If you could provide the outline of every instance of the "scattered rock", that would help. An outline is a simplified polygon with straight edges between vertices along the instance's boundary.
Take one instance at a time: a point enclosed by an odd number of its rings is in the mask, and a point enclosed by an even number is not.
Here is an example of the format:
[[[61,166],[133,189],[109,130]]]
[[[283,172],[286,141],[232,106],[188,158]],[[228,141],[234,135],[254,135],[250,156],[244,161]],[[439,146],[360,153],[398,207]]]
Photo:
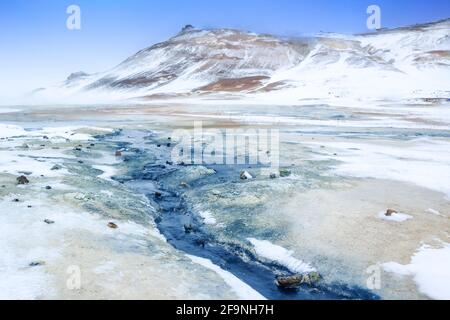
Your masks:
[[[279,170],[280,176],[281,177],[287,177],[291,175],[291,171],[287,169],[281,169]]]
[[[157,144],[157,147],[160,148],[161,146],[161,144]]]
[[[85,162],[81,160],[78,161],[79,164],[83,164]]]
[[[27,145],[25,142],[22,146],[22,148],[27,149],[29,149],[28,143]]]
[[[44,261],[35,261],[33,262],[32,262],[28,265],[31,267],[43,266],[47,263]]]
[[[60,170],[63,168],[59,165],[58,164],[54,165],[51,169],[53,171]]]
[[[121,157],[122,156],[122,152],[118,150],[118,151],[115,152],[115,156],[117,157]]]
[[[167,143],[167,147],[171,148],[169,147],[171,147],[171,143]]]
[[[193,228],[192,224],[185,224],[184,227],[185,233],[192,233],[194,230],[194,226]]]
[[[112,222],[109,222],[107,226],[112,229],[117,229],[118,227],[118,225]]]
[[[46,190],[50,190],[53,188],[50,186],[46,186],[45,188]]]
[[[51,225],[49,224],[54,224],[55,222],[55,221],[47,219],[44,220],[45,223]]]
[[[43,137],[44,140],[49,140],[49,137],[45,135]]]
[[[299,287],[302,283],[302,276],[300,275],[294,275],[292,276],[278,276],[276,279],[276,283],[278,287],[286,289],[290,289]]]
[[[276,283],[278,287],[286,289],[294,289],[304,284],[310,285],[310,286],[317,282],[321,280],[321,275],[317,272],[312,272],[308,274],[299,275],[283,276],[278,276],[276,279]]]
[[[91,143],[90,146],[93,147],[96,145],[93,143]]]
[[[278,176],[274,173],[271,173],[270,175],[270,179],[276,179],[277,177]]]
[[[32,208],[32,206],[30,205],[28,205],[27,208]]]
[[[155,192],[155,198],[161,198],[162,197],[162,193],[160,192]]]
[[[20,202],[20,200],[16,198],[17,199],[13,199],[13,202],[17,202],[16,203]]]
[[[393,215],[398,213],[396,210],[392,209],[388,209],[385,214],[385,216],[389,217]]]
[[[253,177],[249,172],[245,171],[243,171],[242,173],[241,171],[240,178],[242,180],[246,180],[253,179]]]
[[[29,181],[27,177],[23,175],[21,176],[16,179],[18,184],[21,185],[29,184]]]
[[[79,147],[75,147],[74,150],[77,151],[81,151],[83,150]]]
[[[169,165],[173,165],[173,162],[171,161],[166,161],[166,164]]]

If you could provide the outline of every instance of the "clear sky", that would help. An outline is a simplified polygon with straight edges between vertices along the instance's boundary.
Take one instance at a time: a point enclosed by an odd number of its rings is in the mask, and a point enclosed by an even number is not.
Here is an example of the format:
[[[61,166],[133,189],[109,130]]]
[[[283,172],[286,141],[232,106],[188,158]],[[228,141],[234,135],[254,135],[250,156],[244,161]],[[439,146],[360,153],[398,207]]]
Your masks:
[[[152,44],[162,41],[175,34],[186,24],[192,24],[199,28],[209,28],[222,27],[243,29],[257,32],[288,36],[316,33],[322,31],[348,33],[366,32],[367,7],[372,4],[380,5],[382,12],[382,27],[394,27],[450,18],[450,0],[266,0],[165,0],[161,1],[139,0],[0,0],[0,100],[17,91],[27,91],[64,80],[70,73],[81,70],[90,73],[109,69],[137,51]],[[71,31],[66,28],[67,7],[74,4],[81,8],[81,30]]]

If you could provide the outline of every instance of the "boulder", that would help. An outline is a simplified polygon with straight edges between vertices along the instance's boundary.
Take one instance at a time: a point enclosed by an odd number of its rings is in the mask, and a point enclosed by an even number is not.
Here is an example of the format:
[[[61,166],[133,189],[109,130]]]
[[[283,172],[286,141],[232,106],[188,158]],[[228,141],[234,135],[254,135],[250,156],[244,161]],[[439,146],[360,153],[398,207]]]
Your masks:
[[[279,170],[280,176],[281,177],[287,177],[291,175],[291,171],[287,169],[281,169]]]
[[[385,216],[389,217],[393,215],[398,213],[396,210],[392,209],[388,209],[385,214]]]
[[[118,225],[112,222],[109,222],[107,226],[112,229],[117,229],[118,227]]]
[[[18,184],[21,185],[29,184],[29,181],[27,177],[23,175],[21,176],[16,179]]]

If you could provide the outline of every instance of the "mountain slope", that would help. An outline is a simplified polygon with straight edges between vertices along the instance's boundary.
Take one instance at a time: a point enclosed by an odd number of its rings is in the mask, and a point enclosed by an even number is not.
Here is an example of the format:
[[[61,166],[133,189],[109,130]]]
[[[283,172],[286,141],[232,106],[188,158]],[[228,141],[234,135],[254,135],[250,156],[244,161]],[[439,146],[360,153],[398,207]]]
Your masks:
[[[232,99],[263,101],[274,103],[295,103],[302,99],[353,99],[360,100],[426,98],[450,98],[448,82],[450,74],[450,19],[439,22],[392,30],[385,30],[372,34],[349,36],[330,34],[306,39],[286,40],[267,35],[262,35],[230,29],[199,30],[189,27],[173,38],[140,51],[109,71],[90,75],[80,72],[70,75],[66,81],[55,87],[39,91],[39,96],[54,98],[83,98],[95,101],[137,98],[149,100],[174,98],[219,99]]]

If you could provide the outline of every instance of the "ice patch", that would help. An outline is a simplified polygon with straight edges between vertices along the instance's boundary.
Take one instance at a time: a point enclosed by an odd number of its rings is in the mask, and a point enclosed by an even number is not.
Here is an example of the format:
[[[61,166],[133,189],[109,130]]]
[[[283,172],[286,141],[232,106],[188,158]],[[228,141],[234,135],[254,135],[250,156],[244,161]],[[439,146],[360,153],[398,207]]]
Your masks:
[[[207,211],[200,211],[199,214],[202,217],[205,224],[214,225],[218,222],[217,221],[213,216],[211,212]]]
[[[268,241],[263,240],[259,240],[252,238],[246,239],[253,245],[255,250],[257,254],[263,258],[277,263],[288,268],[291,272],[304,274],[316,271],[317,270],[307,263],[304,262],[293,257],[294,252],[286,249],[280,246],[275,245]]]
[[[430,208],[425,211],[428,213],[432,214],[443,217],[445,216],[438,211],[431,208]]]
[[[233,289],[240,299],[247,300],[266,300],[266,298],[231,273],[225,270],[214,264],[210,260],[190,255],[187,255],[193,262],[198,264],[217,273],[225,282],[228,285]]]
[[[388,221],[399,222],[403,222],[408,220],[413,219],[413,217],[409,215],[401,213],[395,213],[390,216],[386,216],[386,212],[380,212],[378,216],[380,219]]]
[[[450,244],[446,243],[443,248],[437,249],[428,246],[424,246],[413,256],[409,265],[404,265],[394,262],[385,263],[381,266],[388,272],[395,273],[404,276],[408,275],[413,276],[419,290],[431,298],[446,300],[450,299]]]
[[[94,165],[93,168],[99,170],[103,172],[102,174],[98,175],[98,177],[107,180],[111,180],[112,177],[117,173],[117,169],[111,166],[103,165]]]

